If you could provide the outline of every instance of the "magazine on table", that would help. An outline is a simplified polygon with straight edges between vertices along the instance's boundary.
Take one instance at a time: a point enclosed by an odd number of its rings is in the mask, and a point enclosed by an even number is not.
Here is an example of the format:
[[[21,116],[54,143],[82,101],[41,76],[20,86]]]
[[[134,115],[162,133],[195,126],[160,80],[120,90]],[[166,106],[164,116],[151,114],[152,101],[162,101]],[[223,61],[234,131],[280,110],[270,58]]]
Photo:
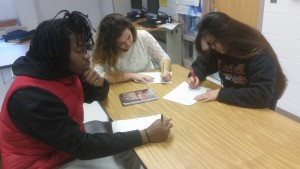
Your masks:
[[[157,98],[156,94],[154,93],[152,89],[141,89],[143,90],[138,90],[125,93],[121,93],[119,96],[121,102],[123,106],[125,106],[140,103],[156,100]]]

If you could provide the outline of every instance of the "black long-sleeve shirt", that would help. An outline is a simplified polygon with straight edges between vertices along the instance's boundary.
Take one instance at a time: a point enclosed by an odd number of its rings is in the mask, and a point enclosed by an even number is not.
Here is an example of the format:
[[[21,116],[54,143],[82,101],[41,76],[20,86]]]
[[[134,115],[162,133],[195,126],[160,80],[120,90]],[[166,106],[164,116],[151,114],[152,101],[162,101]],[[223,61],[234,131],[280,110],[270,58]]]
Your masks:
[[[35,87],[24,87],[14,92],[8,102],[8,113],[16,127],[26,134],[60,150],[64,151],[70,154],[75,158],[84,159],[92,159],[112,155],[127,150],[131,149],[142,144],[141,136],[138,130],[128,132],[111,134],[109,133],[99,133],[91,134],[81,131],[79,126],[68,114],[67,107],[62,100],[48,91]],[[109,90],[109,84],[105,79],[103,88],[95,88],[88,84],[82,81],[84,93],[84,100],[87,102],[104,99],[107,95]],[[36,77],[41,75],[33,70],[38,70],[39,64],[34,67],[28,67],[29,64],[24,64],[28,58],[20,58],[13,66],[14,75],[24,75]],[[47,78],[47,76],[43,75],[43,79]]]
[[[214,54],[208,57],[199,57],[197,61],[192,64],[194,71],[201,82],[209,75],[214,73],[219,72],[219,76],[221,80],[224,87],[220,89],[217,99],[218,101],[229,104],[243,107],[254,108],[269,108],[274,109],[276,105],[277,99],[275,96],[275,90],[277,77],[276,76],[276,68],[275,63],[270,55],[264,53],[254,57],[250,59],[239,59],[219,54]]]

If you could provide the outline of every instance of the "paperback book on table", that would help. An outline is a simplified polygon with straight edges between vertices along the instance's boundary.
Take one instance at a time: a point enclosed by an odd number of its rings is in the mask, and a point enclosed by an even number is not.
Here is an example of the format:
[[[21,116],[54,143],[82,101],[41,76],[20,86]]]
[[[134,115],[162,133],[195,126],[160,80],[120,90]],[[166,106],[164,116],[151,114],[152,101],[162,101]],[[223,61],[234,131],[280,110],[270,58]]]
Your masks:
[[[120,94],[119,97],[122,104],[124,106],[135,104],[151,101],[156,100],[157,98],[156,94],[154,93],[152,89],[143,89],[141,90],[137,90],[129,92],[123,93]]]

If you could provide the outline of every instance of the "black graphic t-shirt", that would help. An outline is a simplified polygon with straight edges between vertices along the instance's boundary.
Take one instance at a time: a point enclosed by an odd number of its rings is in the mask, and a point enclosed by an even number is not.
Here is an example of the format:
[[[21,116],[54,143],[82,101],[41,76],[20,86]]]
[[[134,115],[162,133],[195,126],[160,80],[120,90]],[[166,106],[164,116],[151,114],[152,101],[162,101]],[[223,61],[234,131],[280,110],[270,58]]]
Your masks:
[[[277,101],[275,94],[275,90],[277,78],[276,71],[276,65],[273,59],[267,51],[251,58],[245,59],[240,59],[235,57],[231,57],[227,55],[216,54],[214,51],[210,56],[198,56],[197,60],[192,64],[195,74],[199,79],[202,83],[206,78],[208,76],[214,73],[218,72],[223,85],[220,89],[217,98],[218,101],[221,102],[234,105],[251,108],[269,108],[274,109]]]
[[[247,78],[247,72],[246,67],[247,62],[245,61],[236,61],[232,59],[227,59],[227,60],[223,59],[218,59],[218,67],[219,75],[222,80],[224,87],[232,86],[233,87],[239,87],[246,86],[248,81]],[[227,61],[228,60],[229,60],[229,62]]]

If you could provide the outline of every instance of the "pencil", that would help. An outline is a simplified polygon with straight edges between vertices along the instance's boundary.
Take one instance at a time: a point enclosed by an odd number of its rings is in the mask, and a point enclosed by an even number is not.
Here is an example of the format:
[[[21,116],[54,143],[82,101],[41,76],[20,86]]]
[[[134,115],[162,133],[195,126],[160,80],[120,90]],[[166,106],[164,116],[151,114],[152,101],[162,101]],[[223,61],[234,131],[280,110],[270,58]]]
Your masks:
[[[196,83],[195,75],[194,71],[192,67],[190,67],[190,71],[193,78]]]

